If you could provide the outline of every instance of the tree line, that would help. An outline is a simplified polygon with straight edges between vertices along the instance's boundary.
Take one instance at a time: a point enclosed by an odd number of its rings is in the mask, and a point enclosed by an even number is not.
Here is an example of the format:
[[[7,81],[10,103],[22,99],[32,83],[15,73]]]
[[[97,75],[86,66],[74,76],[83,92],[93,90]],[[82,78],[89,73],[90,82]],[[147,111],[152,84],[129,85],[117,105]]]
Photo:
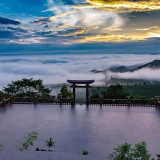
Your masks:
[[[0,101],[2,101],[4,97],[12,96],[19,97],[34,97],[32,96],[41,97],[56,97],[51,94],[51,90],[43,85],[43,80],[40,79],[36,80],[32,79],[34,78],[26,79],[28,78],[23,78],[25,79],[13,81],[10,83],[5,87],[4,86],[2,91],[0,91]],[[63,85],[61,89],[59,94],[56,96],[60,96],[61,93],[62,98],[68,98],[72,96],[72,92],[69,90],[68,90],[66,85]]]
[[[40,97],[56,97],[51,94],[51,90],[43,85],[43,80],[40,79],[36,80],[35,80],[32,78],[29,79],[25,78],[24,79],[13,81],[10,83],[5,87],[4,86],[2,91],[0,91],[0,100],[1,102],[4,97],[12,96],[19,97],[31,97],[35,96]],[[125,99],[129,96],[132,98],[146,98],[143,96],[139,96],[138,93],[141,92],[145,91],[147,94],[147,90],[142,86],[140,87],[143,89],[141,89],[136,86],[132,87],[131,90],[128,86],[127,89],[125,86],[118,84],[114,85],[113,85],[106,87],[97,87],[97,90],[95,87],[90,91],[91,98],[102,98],[100,97],[107,99]],[[63,98],[73,98],[73,96],[72,92],[68,89],[66,85],[63,85],[61,89],[60,88],[60,93],[58,93],[57,97],[61,96]],[[136,92],[137,89],[137,92],[135,93],[133,93],[133,88]],[[159,87],[156,87],[156,92],[158,88]]]

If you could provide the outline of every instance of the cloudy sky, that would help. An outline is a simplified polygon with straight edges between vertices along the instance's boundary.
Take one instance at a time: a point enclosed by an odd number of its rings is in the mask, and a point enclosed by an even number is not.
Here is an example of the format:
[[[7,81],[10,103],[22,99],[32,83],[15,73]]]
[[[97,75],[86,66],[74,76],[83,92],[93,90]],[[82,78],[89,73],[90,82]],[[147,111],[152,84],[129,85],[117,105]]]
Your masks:
[[[92,51],[98,51],[102,53],[151,53],[151,54],[159,52],[160,22],[159,18],[160,16],[160,1],[158,0],[104,0],[11,0],[0,0],[0,49],[1,53],[12,52],[22,52],[22,51],[42,53],[50,52],[63,53],[67,52],[80,53],[87,51],[92,53]]]
[[[72,0],[0,0],[0,78],[0,87],[4,86],[14,80],[25,78],[38,78],[43,79],[45,83],[64,83],[68,78],[77,79],[84,79],[84,78],[100,80],[104,79],[106,75],[94,75],[90,73],[90,70],[95,69],[101,70],[111,66],[142,64],[147,63],[155,59],[159,59],[160,43],[160,0]],[[147,70],[143,70],[133,74],[126,74],[114,75],[123,78],[137,78],[156,79],[160,80],[159,74],[159,70],[153,71]]]

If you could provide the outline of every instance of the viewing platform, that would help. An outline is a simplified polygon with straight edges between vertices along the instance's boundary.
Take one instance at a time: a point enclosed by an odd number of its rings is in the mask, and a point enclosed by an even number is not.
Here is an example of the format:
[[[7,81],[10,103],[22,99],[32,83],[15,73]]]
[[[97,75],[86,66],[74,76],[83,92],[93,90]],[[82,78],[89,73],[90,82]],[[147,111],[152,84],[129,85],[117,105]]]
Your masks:
[[[10,104],[6,107],[1,108],[0,113],[0,143],[3,143],[4,148],[0,153],[1,159],[10,160],[14,157],[19,160],[24,156],[24,160],[28,158],[32,160],[36,159],[41,160],[45,159],[66,160],[76,159],[77,160],[106,160],[108,156],[112,152],[114,148],[126,142],[133,144],[143,141],[147,142],[147,148],[152,157],[156,157],[156,154],[159,154],[159,147],[160,141],[159,137],[160,125],[160,110],[155,107],[141,106],[137,105],[128,107],[127,106],[91,105],[88,106],[84,105],[77,105],[73,106],[69,105],[61,105],[57,104],[51,105],[43,103],[37,103],[36,105],[33,103],[20,103],[16,104]],[[38,132],[38,138],[34,143],[34,145],[30,147],[28,151],[17,151],[15,146],[24,141],[24,136],[25,136],[32,131]],[[54,152],[35,151],[37,147],[40,148],[48,149],[45,141],[51,137],[56,142],[55,147],[51,148]],[[87,150],[90,154],[86,156],[81,155],[83,150]]]

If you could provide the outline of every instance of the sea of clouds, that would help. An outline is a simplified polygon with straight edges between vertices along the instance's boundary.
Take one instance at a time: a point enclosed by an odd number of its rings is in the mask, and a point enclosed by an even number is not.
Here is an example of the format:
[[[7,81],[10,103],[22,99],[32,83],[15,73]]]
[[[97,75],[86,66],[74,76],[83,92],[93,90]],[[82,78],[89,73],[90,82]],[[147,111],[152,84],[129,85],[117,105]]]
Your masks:
[[[23,78],[27,78],[42,79],[44,82],[44,84],[51,84],[66,83],[67,79],[95,79],[95,85],[104,85],[106,80],[106,75],[101,73],[95,74],[90,71],[94,69],[99,70],[103,70],[113,66],[118,66],[125,65],[127,66],[144,64],[152,61],[156,59],[160,59],[160,55],[138,54],[134,55],[135,54],[98,54],[100,55],[94,54],[86,54],[80,55],[63,54],[59,55],[32,55],[26,56],[22,55],[12,56],[0,56],[0,90],[9,83],[13,81],[22,79]],[[129,72],[123,73],[115,73],[109,72],[107,76],[109,77],[124,78],[128,79],[129,78],[139,79],[156,80],[160,80],[160,69],[151,70],[146,68],[147,69],[143,69],[133,72],[134,73]]]

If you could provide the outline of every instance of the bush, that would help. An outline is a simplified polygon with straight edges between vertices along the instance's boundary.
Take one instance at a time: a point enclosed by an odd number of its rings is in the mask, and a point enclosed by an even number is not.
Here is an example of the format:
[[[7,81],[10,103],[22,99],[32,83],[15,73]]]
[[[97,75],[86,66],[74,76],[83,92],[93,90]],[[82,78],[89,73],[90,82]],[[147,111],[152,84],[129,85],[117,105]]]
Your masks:
[[[27,134],[29,135],[24,137],[25,141],[24,142],[20,142],[20,145],[15,147],[19,148],[18,149],[18,150],[23,151],[24,150],[28,150],[29,148],[29,146],[33,146],[35,144],[33,143],[36,139],[37,141],[38,136],[38,133],[34,131],[32,131],[32,132]]]
[[[136,144],[134,148],[131,148],[131,144],[129,144],[125,142],[123,145],[118,145],[118,148],[114,148],[113,150],[114,150],[112,154],[109,155],[109,160],[150,160],[150,155],[151,156],[148,152],[147,147],[146,149],[146,144],[145,142],[141,142],[137,144]],[[153,157],[151,160],[154,160]]]
[[[48,148],[56,147],[55,146],[55,142],[51,139],[53,138],[48,138],[50,139],[46,141]]]
[[[3,149],[3,143],[0,143],[0,151],[4,150]]]
[[[89,152],[84,150],[82,151],[82,155],[88,155]]]

